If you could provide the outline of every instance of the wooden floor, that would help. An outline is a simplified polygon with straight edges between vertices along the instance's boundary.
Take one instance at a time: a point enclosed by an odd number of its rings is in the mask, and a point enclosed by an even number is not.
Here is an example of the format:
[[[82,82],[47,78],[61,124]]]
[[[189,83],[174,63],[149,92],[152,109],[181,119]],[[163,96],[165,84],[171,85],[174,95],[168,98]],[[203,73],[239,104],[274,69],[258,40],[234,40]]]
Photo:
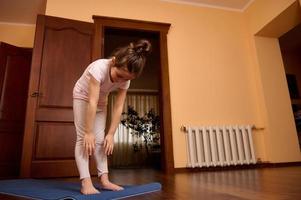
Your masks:
[[[127,170],[112,170],[110,174],[111,180],[119,184],[125,185],[130,184],[141,184],[151,182],[160,182],[162,185],[162,191],[152,193],[136,197],[129,198],[127,199],[140,200],[151,200],[168,199],[191,200],[195,199],[206,200],[296,200],[301,199],[301,166],[297,166],[293,167],[265,168],[219,171],[179,173],[167,176],[157,171],[151,169]],[[24,198],[11,197],[4,195],[0,195],[0,199],[15,200],[24,200]],[[77,181],[77,178],[69,178],[64,181]]]

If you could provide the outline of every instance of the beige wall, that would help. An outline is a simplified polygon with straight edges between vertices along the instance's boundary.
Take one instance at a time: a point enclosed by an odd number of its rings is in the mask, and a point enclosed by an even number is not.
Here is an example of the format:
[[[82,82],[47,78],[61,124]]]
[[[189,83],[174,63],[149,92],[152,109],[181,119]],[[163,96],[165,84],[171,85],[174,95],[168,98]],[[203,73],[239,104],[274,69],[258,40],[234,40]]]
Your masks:
[[[262,62],[258,60],[256,43],[253,35],[268,23],[293,2],[292,0],[284,0],[278,1],[268,0],[264,1],[256,0],[245,13],[226,11],[216,9],[197,7],[154,0],[113,0],[109,1],[99,0],[47,0],[46,14],[56,16],[92,22],[92,15],[99,15],[171,23],[171,27],[168,37],[168,55],[169,59],[172,119],[174,153],[175,167],[186,167],[186,150],[184,135],[180,130],[180,125],[227,124],[254,124],[259,127],[265,127],[265,131],[256,131],[254,139],[256,150],[256,155],[265,161],[275,161],[280,162],[301,160],[296,153],[296,144],[292,122],[287,100],[287,90],[284,86],[283,71],[281,71],[281,60],[277,62],[278,71],[276,75],[282,78],[280,84],[284,97],[279,101],[285,104],[278,113],[285,115],[280,118],[276,116],[271,120],[270,110],[279,104],[268,105],[266,100],[268,89],[262,75],[266,69],[261,69]],[[262,46],[263,51],[270,46],[277,48],[276,44],[272,42]],[[283,145],[292,147],[281,152]],[[273,127],[279,121],[279,126]],[[268,78],[268,82],[273,80]],[[288,137],[283,134],[288,133]],[[278,98],[277,94],[272,93]]]
[[[270,22],[280,14],[286,8],[296,1],[296,0],[256,0],[245,10],[244,14],[246,15],[248,22],[249,30],[251,34],[255,34],[261,30],[262,29]]]
[[[33,47],[34,35],[35,29],[35,25],[20,24],[6,23],[0,22],[0,40],[1,42],[5,42],[16,46],[23,47]]]

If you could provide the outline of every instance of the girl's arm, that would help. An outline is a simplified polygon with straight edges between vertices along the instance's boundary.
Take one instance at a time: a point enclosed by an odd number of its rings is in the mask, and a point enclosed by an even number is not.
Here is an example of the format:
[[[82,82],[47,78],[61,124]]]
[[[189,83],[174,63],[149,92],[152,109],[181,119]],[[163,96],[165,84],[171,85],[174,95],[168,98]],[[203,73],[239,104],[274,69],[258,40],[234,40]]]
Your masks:
[[[105,138],[104,145],[105,149],[105,153],[108,155],[112,154],[113,150],[114,142],[113,138],[117,127],[120,122],[120,118],[123,108],[126,97],[127,90],[125,89],[119,89],[118,93],[117,94],[116,101],[114,105],[111,121],[110,127],[108,132]]]
[[[95,119],[96,111],[99,97],[100,87],[99,83],[94,77],[90,75],[90,79],[88,87],[88,104],[86,112],[85,123],[86,127],[84,139],[84,144],[85,150],[88,155],[92,155],[94,151],[95,147],[95,136],[93,132],[93,127]]]

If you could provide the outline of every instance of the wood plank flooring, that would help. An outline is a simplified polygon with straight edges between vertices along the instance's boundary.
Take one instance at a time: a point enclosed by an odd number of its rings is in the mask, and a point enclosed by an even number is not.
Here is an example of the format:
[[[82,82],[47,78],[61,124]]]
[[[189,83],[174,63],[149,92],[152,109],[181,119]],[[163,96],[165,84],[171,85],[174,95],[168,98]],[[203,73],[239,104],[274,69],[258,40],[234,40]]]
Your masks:
[[[293,167],[265,168],[253,169],[230,170],[224,171],[210,171],[177,173],[173,175],[166,175],[158,171],[151,169],[129,169],[111,170],[110,176],[112,181],[122,185],[139,184],[154,182],[160,182],[162,185],[162,191],[152,193],[145,195],[129,198],[127,199],[138,200],[157,200],[161,199],[192,200],[262,200],[297,200],[301,199],[301,166],[295,166]],[[25,200],[25,198],[12,197],[5,195],[0,195],[0,199],[15,200]],[[73,181],[71,182],[78,181],[77,178],[66,178],[58,180]],[[92,179],[97,183],[97,178]]]

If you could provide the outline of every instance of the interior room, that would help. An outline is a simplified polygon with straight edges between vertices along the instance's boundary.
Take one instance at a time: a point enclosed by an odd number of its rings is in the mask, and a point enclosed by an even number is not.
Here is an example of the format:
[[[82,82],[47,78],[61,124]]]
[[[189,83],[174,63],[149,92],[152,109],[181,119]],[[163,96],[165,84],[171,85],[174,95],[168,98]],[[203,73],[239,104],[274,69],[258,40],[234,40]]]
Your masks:
[[[0,0],[0,199],[88,199],[94,196],[98,199],[242,199],[297,199],[301,197],[300,187],[301,173],[301,56],[301,0],[230,0],[226,1],[212,0],[79,0],[75,1],[61,0]]]
[[[283,60],[289,92],[292,106],[292,111],[293,109],[295,123],[298,136],[299,145],[301,149],[301,142],[299,114],[300,112],[300,94],[299,92],[301,88],[300,85],[300,78],[301,74],[298,67],[301,63],[299,56],[301,51],[301,39],[297,36],[301,35],[301,26],[299,23],[298,25],[283,35],[279,39],[279,43]]]

